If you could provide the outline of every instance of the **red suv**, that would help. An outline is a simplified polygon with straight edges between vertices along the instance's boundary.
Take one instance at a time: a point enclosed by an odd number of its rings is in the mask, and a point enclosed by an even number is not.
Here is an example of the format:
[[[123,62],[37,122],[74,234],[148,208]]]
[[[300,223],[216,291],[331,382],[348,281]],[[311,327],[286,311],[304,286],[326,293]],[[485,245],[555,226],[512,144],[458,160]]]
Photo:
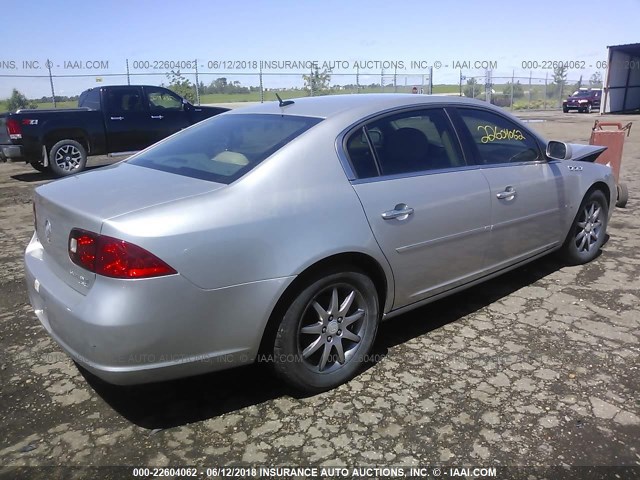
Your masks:
[[[592,109],[598,109],[600,105],[601,93],[601,89],[580,89],[575,92],[565,100],[563,102],[563,112],[566,113],[573,109],[578,110],[578,112],[591,113]]]

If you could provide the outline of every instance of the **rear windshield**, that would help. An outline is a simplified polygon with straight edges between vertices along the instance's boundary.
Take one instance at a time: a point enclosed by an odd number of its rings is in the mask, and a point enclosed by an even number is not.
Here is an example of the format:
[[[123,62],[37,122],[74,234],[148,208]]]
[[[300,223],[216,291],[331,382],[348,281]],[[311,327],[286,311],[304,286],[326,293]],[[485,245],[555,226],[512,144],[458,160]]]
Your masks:
[[[205,180],[228,184],[243,176],[261,162],[298,136],[322,120],[318,118],[267,114],[235,114],[216,116],[195,126],[127,161],[132,164]]]

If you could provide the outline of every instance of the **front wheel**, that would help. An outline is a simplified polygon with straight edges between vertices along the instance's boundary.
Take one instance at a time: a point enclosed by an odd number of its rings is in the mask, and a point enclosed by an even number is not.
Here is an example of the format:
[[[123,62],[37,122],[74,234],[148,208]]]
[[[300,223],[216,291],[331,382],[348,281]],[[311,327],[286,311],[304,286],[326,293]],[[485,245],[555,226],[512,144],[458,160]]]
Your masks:
[[[595,258],[604,242],[605,238],[608,219],[608,206],[607,201],[603,192],[599,190],[595,190],[585,197],[573,222],[562,249],[562,253],[565,260],[569,263],[574,265],[587,263]]]
[[[54,144],[50,151],[49,158],[50,169],[58,177],[66,176],[81,172],[85,168],[87,160],[87,153],[85,147],[77,141],[69,139],[65,139]]]
[[[336,387],[352,378],[365,362],[374,342],[379,320],[378,298],[376,288],[369,277],[354,267],[344,271],[331,270],[316,276],[294,297],[279,326],[274,345],[274,366],[278,375],[295,388],[310,393],[315,393]]]
[[[585,112],[589,114],[592,112],[592,105],[590,104],[589,103],[585,109]]]

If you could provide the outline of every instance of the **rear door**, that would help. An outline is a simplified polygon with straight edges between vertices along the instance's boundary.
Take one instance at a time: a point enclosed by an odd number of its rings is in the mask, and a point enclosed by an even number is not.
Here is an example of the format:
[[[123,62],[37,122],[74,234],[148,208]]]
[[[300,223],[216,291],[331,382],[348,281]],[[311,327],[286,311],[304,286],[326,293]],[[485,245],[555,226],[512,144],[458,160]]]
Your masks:
[[[510,119],[495,112],[477,108],[456,108],[459,118],[467,137],[468,154],[481,169],[489,184],[491,195],[491,242],[487,254],[487,269],[496,269],[526,258],[558,244],[563,227],[562,216],[566,201],[563,197],[563,180],[558,161],[547,162],[534,136],[524,128]]]
[[[353,183],[376,239],[393,269],[395,288],[394,308],[398,308],[418,301],[465,282],[481,271],[489,238],[490,222],[490,202],[487,182],[480,170],[468,167],[461,152],[457,138],[443,108],[430,108],[389,115],[373,121],[351,133],[345,140],[345,149],[358,179]]]
[[[154,143],[187,127],[190,125],[182,98],[169,90],[159,87],[144,87],[149,109],[150,124],[152,128],[150,135],[150,140]]]
[[[145,148],[153,142],[151,135],[153,127],[148,106],[144,98],[142,88],[134,86],[115,86],[106,88],[103,98],[105,102],[105,123],[107,134],[107,142],[109,153],[136,151]]]

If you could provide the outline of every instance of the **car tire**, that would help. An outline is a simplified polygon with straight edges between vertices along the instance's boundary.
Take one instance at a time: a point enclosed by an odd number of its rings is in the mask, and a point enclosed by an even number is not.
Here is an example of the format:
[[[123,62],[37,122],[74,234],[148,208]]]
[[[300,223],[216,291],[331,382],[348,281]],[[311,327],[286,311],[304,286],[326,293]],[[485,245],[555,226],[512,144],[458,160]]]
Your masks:
[[[588,114],[592,113],[592,105],[590,104],[588,104],[584,111]]]
[[[36,160],[31,162],[30,161],[30,165],[36,170],[40,172],[47,172],[49,171],[49,167],[44,165],[41,161]]]
[[[308,393],[316,393],[336,387],[354,377],[366,361],[373,345],[379,322],[379,305],[377,291],[371,279],[355,267],[344,269],[325,270],[308,281],[295,295],[282,319],[277,331],[273,351],[273,362],[276,374],[295,389]]]
[[[605,240],[608,217],[608,202],[602,190],[593,190],[583,200],[574,219],[561,251],[564,260],[573,265],[588,263],[596,257]]]
[[[84,170],[87,160],[87,153],[85,147],[77,141],[69,139],[65,139],[54,144],[49,153],[49,163],[51,171],[58,177],[66,176],[78,173]]]
[[[616,206],[620,208],[625,208],[628,201],[628,188],[626,184],[624,183],[619,183],[617,186],[617,195]]]
[[[567,108],[563,108],[563,112],[566,113],[570,112],[569,111],[569,109]]]

